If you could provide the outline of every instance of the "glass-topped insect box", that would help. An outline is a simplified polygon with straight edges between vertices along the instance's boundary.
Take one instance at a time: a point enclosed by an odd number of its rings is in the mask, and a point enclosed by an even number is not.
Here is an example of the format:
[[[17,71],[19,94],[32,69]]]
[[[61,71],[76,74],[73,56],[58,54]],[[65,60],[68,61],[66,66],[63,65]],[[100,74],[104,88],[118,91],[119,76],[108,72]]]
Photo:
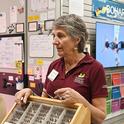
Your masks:
[[[91,122],[90,111],[85,107],[81,104],[76,104],[69,106],[62,104],[63,103],[59,100],[54,99],[46,98],[35,96],[30,96],[29,100],[28,100],[27,104],[23,105],[19,105],[15,103],[15,104],[11,110],[4,119],[2,123],[3,124],[90,124]]]

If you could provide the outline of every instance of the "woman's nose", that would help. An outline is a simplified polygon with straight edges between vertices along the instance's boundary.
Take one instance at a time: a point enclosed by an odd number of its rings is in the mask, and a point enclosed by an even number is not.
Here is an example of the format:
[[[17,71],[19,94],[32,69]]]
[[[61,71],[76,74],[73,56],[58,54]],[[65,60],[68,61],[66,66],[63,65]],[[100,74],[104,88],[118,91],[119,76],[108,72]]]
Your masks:
[[[55,45],[59,44],[59,39],[56,37],[54,37],[53,40],[53,45]]]

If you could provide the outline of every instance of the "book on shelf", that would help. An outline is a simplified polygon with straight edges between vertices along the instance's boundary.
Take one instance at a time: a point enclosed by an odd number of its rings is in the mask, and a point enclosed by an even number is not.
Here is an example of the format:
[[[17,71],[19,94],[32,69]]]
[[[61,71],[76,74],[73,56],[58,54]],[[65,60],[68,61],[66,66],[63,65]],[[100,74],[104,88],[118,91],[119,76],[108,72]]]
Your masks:
[[[124,86],[120,86],[120,91],[121,97],[124,97]]]
[[[120,108],[123,109],[124,109],[124,98],[121,98],[120,101]]]
[[[121,75],[121,83],[124,84],[124,72],[122,72]]]
[[[120,87],[118,86],[116,87],[112,87],[112,99],[116,99],[121,97],[120,92]]]
[[[111,112],[111,100],[110,100],[106,102],[106,110],[107,114],[110,114]]]
[[[112,86],[112,81],[111,74],[106,74],[106,80],[107,86]]]
[[[106,99],[107,100],[111,100],[112,96],[112,87],[108,87],[107,89],[108,91],[108,95]]]
[[[113,73],[112,76],[112,81],[113,85],[120,85],[121,83],[121,73]]]
[[[112,100],[112,112],[115,112],[120,110],[120,99],[114,99],[116,100]]]

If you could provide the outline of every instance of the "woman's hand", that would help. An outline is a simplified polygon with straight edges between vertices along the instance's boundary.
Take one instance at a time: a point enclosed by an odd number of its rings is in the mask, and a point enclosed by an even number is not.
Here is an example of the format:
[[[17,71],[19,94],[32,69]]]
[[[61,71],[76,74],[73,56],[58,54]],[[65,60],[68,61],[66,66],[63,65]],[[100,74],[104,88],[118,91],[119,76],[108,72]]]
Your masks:
[[[84,97],[79,94],[78,92],[73,89],[69,88],[62,88],[57,90],[53,93],[57,96],[54,97],[61,99],[63,103],[68,104],[80,103],[81,101],[80,100],[84,98]]]
[[[31,89],[29,88],[24,88],[26,89],[22,89],[22,90],[17,92],[15,95],[15,100],[18,104],[25,103],[26,103],[29,96],[33,93]]]

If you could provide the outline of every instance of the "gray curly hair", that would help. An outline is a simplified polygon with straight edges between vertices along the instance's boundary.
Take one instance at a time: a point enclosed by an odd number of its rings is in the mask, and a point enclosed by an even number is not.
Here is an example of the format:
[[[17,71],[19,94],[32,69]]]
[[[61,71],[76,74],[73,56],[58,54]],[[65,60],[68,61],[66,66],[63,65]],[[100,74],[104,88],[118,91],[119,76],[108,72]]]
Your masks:
[[[88,39],[88,34],[85,23],[84,22],[80,17],[74,14],[70,14],[68,15],[60,16],[59,18],[55,20],[55,22],[53,24],[53,29],[56,28],[62,28],[73,38],[78,38],[76,37],[80,38],[80,41],[78,45],[78,52],[80,53],[84,51],[85,44]]]

